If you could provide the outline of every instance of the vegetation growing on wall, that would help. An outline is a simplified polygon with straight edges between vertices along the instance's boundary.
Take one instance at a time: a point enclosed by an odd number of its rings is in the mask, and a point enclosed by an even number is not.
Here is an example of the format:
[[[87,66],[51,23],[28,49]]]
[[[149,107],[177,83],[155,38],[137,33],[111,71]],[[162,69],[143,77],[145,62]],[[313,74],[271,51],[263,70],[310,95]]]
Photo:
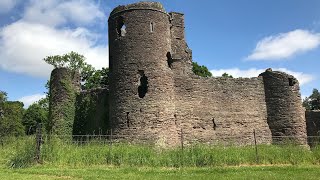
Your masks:
[[[108,77],[109,68],[104,68],[101,70],[96,70],[90,65],[85,62],[85,58],[84,56],[74,52],[69,53],[64,55],[49,56],[43,59],[46,63],[53,65],[57,69],[65,68],[65,70],[69,72],[65,74],[60,74],[63,72],[56,72],[55,77],[51,76],[50,84],[49,99],[50,103],[49,122],[49,131],[55,134],[71,134],[73,126],[77,127],[78,125],[83,126],[81,122],[86,120],[94,116],[92,113],[96,109],[96,103],[91,101],[96,99],[89,97],[88,103],[86,99],[82,99],[81,104],[75,104],[76,98],[80,94],[77,94],[78,83],[77,78],[81,79],[81,89],[85,90],[97,88],[103,88],[107,86],[109,82]],[[75,115],[75,106],[77,106],[77,112],[82,112]],[[74,125],[75,117],[78,124]],[[80,128],[74,130],[79,133]]]
[[[54,70],[51,77],[50,84],[49,109],[49,127],[48,129],[50,133],[58,134],[63,135],[71,135],[72,131],[73,122],[74,122],[75,109],[76,89],[74,86],[73,80],[74,74],[70,70],[63,68],[59,68]]]
[[[95,89],[87,92],[83,92],[77,96],[76,107],[76,112],[73,130],[73,134],[77,135],[81,135],[96,134],[94,135],[102,134],[106,134],[108,127],[108,118],[109,120],[108,113],[108,93],[107,89]]]
[[[229,78],[233,78],[233,76],[228,74],[229,73],[224,73],[223,72],[222,77]]]
[[[198,63],[196,62],[192,62],[192,70],[196,75],[204,77],[212,77],[212,73],[210,72],[206,66],[202,65],[203,66],[198,65]]]
[[[62,55],[49,56],[43,59],[47,63],[52,65],[57,69],[64,68],[71,74],[60,74],[63,72],[57,72],[56,77],[51,77],[46,86],[49,90],[49,95],[48,93],[50,104],[48,130],[56,134],[69,134],[73,131],[74,134],[82,134],[87,132],[82,131],[84,125],[86,127],[86,121],[91,119],[95,121],[94,112],[98,110],[96,101],[100,100],[97,97],[89,95],[84,97],[79,95],[77,89],[78,77],[81,81],[81,90],[88,90],[98,88],[103,88],[107,87],[109,82],[108,76],[109,68],[103,68],[100,70],[96,70],[90,65],[85,62],[85,57],[75,52],[70,52],[70,53]],[[104,125],[99,125],[104,128]],[[109,118],[103,117],[107,120]],[[75,115],[76,111],[78,115]],[[75,119],[76,123],[73,123]]]

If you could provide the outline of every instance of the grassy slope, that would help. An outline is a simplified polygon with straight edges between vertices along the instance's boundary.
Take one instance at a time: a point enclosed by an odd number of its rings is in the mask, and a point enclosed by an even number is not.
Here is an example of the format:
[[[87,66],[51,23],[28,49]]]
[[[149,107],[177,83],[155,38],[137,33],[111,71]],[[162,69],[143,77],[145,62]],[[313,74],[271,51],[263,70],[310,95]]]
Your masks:
[[[14,170],[10,169],[0,169],[0,179],[5,179],[9,180],[18,179],[30,179],[34,180],[39,179],[131,179],[205,179],[282,179],[280,180],[289,179],[319,179],[320,175],[320,166],[274,166],[262,167],[264,166],[256,167],[228,167],[206,168],[183,168],[179,169],[175,168],[170,169],[166,168],[129,168],[124,167],[118,168],[107,166],[97,166],[95,167],[72,168],[62,167],[37,167],[22,169],[18,169]]]

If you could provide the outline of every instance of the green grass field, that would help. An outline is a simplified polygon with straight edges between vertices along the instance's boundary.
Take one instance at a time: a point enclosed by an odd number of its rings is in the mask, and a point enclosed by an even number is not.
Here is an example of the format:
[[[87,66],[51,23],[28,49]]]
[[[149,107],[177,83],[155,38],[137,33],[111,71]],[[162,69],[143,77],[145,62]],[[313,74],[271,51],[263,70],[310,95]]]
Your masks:
[[[41,149],[41,164],[36,164],[34,159],[35,155],[35,143],[33,137],[24,137],[18,139],[14,138],[6,140],[4,144],[0,146],[0,179],[6,180],[9,179],[63,179],[319,179],[320,175],[320,150],[319,146],[311,149],[291,144],[283,145],[258,145],[258,162],[254,146],[223,146],[199,145],[187,146],[182,150],[181,148],[171,149],[162,149],[152,146],[124,143],[112,144],[102,144],[96,141],[80,145],[69,141],[64,141],[57,139],[46,140]]]
[[[320,167],[316,166],[262,166],[240,167],[226,167],[204,168],[158,168],[142,167],[138,168],[130,167],[114,167],[104,166],[82,167],[73,168],[71,167],[48,167],[44,166],[42,167],[36,167],[21,169],[0,169],[0,179],[13,180],[17,180],[21,179],[26,180],[34,180],[41,179],[45,180],[58,179],[131,179],[151,179],[155,180],[160,179],[233,179],[276,179],[283,180],[288,179],[319,179],[320,175]]]

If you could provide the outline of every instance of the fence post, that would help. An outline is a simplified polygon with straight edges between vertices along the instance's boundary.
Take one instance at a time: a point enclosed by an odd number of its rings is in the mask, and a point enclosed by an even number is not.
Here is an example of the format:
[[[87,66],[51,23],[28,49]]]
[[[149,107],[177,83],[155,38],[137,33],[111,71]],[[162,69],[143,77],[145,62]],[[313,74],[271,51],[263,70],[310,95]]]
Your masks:
[[[184,142],[183,131],[181,127],[181,146],[182,152],[184,149]]]
[[[40,149],[41,151],[42,137],[42,128],[40,123],[37,123],[36,136],[36,150],[35,159],[37,163],[40,163],[41,153]]]
[[[255,149],[256,163],[259,163],[258,149],[257,146],[256,135],[255,128],[253,131],[254,139]]]
[[[181,166],[185,165],[184,164],[184,141],[183,130],[181,127],[181,133],[180,131],[181,135],[180,133],[181,137],[181,156],[180,160],[181,162]]]
[[[112,129],[110,129],[110,150],[112,147],[113,134]]]
[[[0,141],[2,148],[4,146],[4,142],[2,136],[0,134]]]

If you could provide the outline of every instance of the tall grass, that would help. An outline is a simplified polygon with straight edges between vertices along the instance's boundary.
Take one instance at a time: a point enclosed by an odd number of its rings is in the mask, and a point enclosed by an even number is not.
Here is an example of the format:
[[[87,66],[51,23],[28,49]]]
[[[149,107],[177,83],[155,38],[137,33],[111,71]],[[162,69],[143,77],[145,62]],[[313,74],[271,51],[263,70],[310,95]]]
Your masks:
[[[215,145],[215,146],[199,144],[185,147],[183,150],[181,148],[169,149],[161,149],[146,145],[137,145],[128,143],[102,144],[98,141],[94,141],[84,144],[78,144],[53,138],[50,140],[46,140],[41,149],[41,156],[42,164],[57,166],[79,166],[102,165],[125,166],[139,166],[162,167],[210,167],[219,166],[260,165],[287,164],[297,165],[298,164],[320,164],[320,146],[316,147],[311,150],[300,146],[290,144],[286,145],[258,145],[258,157],[256,155],[254,146],[229,146]],[[0,163],[6,162],[7,166],[16,168],[19,167],[26,167],[34,164],[34,160],[35,150],[34,139],[21,139],[12,143],[8,143],[4,147],[0,148],[0,156],[4,155]]]
[[[31,165],[34,163],[35,147],[35,142],[33,137],[29,136],[30,137],[18,137],[20,138],[9,137],[5,139],[3,145],[0,146],[0,167],[5,165],[9,167],[17,168],[26,167]]]

